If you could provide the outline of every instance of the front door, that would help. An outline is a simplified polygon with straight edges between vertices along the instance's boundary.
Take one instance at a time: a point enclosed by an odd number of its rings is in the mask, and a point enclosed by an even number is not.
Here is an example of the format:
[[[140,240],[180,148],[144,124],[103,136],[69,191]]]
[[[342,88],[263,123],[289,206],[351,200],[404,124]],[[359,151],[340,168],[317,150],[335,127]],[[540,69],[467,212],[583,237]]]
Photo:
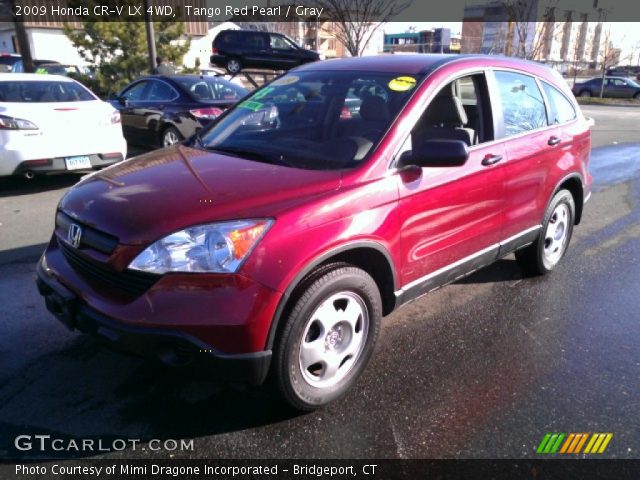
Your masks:
[[[497,258],[504,202],[504,162],[506,155],[504,144],[492,142],[494,129],[485,75],[480,73],[461,78],[443,87],[425,111],[412,132],[409,148],[422,141],[435,139],[462,140],[468,143],[469,157],[464,165],[453,167],[426,167],[418,171],[414,169],[399,173],[400,220],[403,257],[401,281],[404,301],[455,279],[462,274],[485,265]]]

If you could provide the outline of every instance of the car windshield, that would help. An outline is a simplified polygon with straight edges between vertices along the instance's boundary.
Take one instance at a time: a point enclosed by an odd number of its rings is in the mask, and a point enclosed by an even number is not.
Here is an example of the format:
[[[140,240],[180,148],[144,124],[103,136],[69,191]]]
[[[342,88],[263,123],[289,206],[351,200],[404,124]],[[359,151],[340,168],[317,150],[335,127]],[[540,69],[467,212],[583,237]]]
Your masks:
[[[0,81],[0,102],[26,102],[31,103],[64,102],[89,101],[96,100],[96,97],[83,87],[75,82],[66,82],[41,80],[43,81]]]
[[[627,85],[638,88],[640,88],[640,83],[632,79],[627,79]]]
[[[325,170],[351,168],[359,164],[380,140],[413,92],[420,78],[396,73],[349,72],[333,71],[312,71],[287,74],[253,93],[249,98],[238,104],[195,140],[199,147],[249,159],[299,168]]]
[[[184,77],[176,79],[177,83],[181,85],[185,90],[189,92],[190,96],[196,100],[202,101],[225,100],[238,100],[246,96],[249,92],[245,89],[226,80],[213,77],[212,78],[202,77]]]

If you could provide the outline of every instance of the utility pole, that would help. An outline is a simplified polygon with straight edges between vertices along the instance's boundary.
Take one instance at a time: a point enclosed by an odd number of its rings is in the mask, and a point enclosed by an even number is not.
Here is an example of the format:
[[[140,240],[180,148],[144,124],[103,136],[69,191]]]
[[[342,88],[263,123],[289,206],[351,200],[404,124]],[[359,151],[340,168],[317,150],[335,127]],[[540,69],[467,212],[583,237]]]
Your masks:
[[[33,73],[35,70],[31,53],[29,40],[22,19],[18,19],[15,14],[16,10],[16,0],[10,0],[11,14],[12,16],[19,48],[23,63],[24,71],[28,73]]]
[[[149,0],[144,0],[143,7],[145,10],[145,22],[147,41],[148,46],[149,66],[150,73],[153,73],[157,67],[156,62],[156,47],[155,42],[154,29],[152,21],[151,14],[149,10]]]

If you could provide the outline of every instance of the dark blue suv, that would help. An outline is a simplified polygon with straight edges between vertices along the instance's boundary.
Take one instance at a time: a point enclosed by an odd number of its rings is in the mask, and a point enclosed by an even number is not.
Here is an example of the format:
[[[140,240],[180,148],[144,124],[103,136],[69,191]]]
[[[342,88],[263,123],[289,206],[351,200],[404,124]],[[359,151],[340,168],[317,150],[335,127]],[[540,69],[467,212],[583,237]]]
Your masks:
[[[212,44],[212,54],[210,58],[211,63],[225,68],[231,74],[238,74],[244,67],[263,68],[278,70],[287,70],[305,63],[316,61],[320,59],[320,55],[316,52],[299,47],[295,42],[286,36],[278,33],[247,30],[224,30],[217,35]]]

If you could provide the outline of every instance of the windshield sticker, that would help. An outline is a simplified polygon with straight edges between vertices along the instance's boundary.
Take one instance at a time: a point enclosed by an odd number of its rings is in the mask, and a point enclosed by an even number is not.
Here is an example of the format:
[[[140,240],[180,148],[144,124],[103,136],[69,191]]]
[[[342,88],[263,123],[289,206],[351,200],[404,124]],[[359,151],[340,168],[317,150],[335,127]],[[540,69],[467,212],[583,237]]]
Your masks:
[[[243,102],[238,105],[238,108],[243,108],[248,109],[254,111],[254,112],[263,108],[264,104],[262,103],[248,100]]]
[[[253,96],[253,100],[256,100],[261,99],[268,95],[273,91],[276,90],[272,87],[268,87],[259,92],[255,95]]]
[[[271,83],[272,86],[279,86],[290,85],[295,83],[299,80],[299,76],[291,75],[278,79]]]
[[[400,76],[402,77],[397,77],[393,79],[389,82],[388,86],[390,90],[398,92],[402,92],[407,91],[415,87],[416,83],[416,79],[412,77],[406,76]]]

